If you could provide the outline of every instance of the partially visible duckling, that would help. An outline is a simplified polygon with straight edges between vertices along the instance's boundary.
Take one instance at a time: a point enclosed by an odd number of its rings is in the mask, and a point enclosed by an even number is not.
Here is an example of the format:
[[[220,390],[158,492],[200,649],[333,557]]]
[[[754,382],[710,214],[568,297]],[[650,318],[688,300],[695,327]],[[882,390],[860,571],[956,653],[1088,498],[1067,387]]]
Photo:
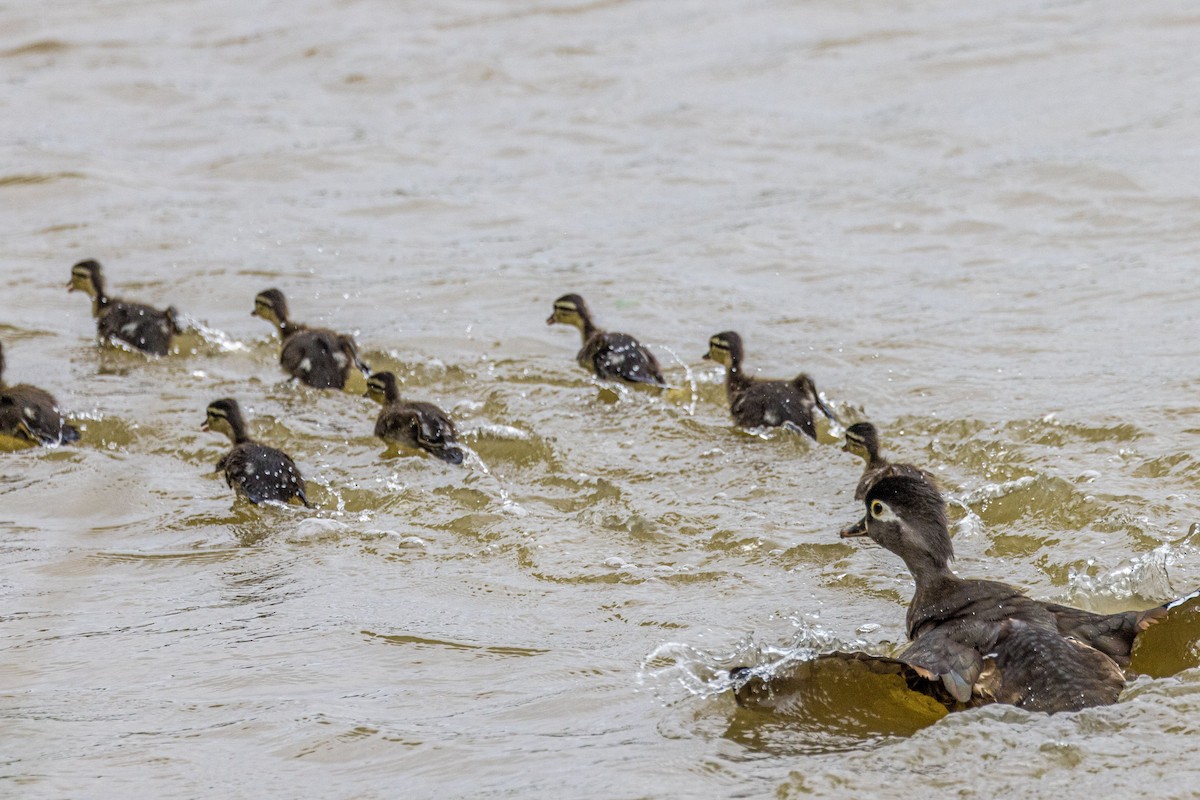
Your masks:
[[[40,388],[25,383],[7,387],[3,380],[5,361],[3,348],[0,344],[0,433],[36,444],[53,445],[76,442],[80,437],[78,430],[63,420],[54,397]]]
[[[351,366],[359,368],[365,376],[369,374],[369,367],[361,360],[353,337],[322,328],[311,328],[289,320],[286,300],[279,289],[269,289],[257,294],[252,315],[262,317],[275,325],[282,339],[280,364],[289,375],[314,388],[344,388]]]
[[[383,405],[374,430],[375,435],[390,445],[398,445],[425,450],[441,460],[454,464],[461,464],[465,454],[457,442],[455,426],[447,414],[435,405],[425,402],[403,401],[400,397],[397,379],[392,372],[377,372],[368,378],[366,396]]]
[[[814,419],[817,410],[836,423],[836,416],[821,399],[812,380],[807,374],[801,373],[791,380],[764,380],[745,375],[742,370],[743,347],[740,335],[732,331],[725,331],[710,337],[708,352],[702,357],[727,366],[725,386],[731,414],[736,424],[745,428],[784,426],[796,428],[813,439],[817,437]]]
[[[253,441],[248,435],[245,423],[236,400],[221,399],[209,404],[202,430],[225,433],[235,445],[217,464],[216,471],[225,473],[227,485],[244,495],[253,503],[272,501],[287,503],[296,498],[306,507],[311,507],[306,497],[305,483],[293,460],[280,450]]]
[[[874,485],[884,478],[892,476],[903,476],[927,482],[936,489],[938,485],[936,478],[930,473],[913,465],[892,463],[881,454],[877,428],[869,422],[859,422],[846,428],[843,451],[851,453],[865,460],[864,470],[857,485],[854,497],[855,501],[862,501]],[[866,517],[842,530],[843,536],[860,535],[866,532]]]
[[[147,305],[123,301],[106,295],[100,263],[94,260],[84,260],[72,266],[71,280],[67,286],[69,291],[81,290],[91,297],[93,314],[101,341],[118,341],[145,353],[161,356],[169,353],[173,336],[180,332],[176,310],[173,306],[161,311]]]
[[[843,450],[862,458],[865,462],[864,470],[856,489],[854,499],[861,502],[874,484],[885,477],[900,475],[928,481],[936,486],[938,481],[930,472],[909,464],[893,463],[881,454],[877,428],[871,422],[859,422],[846,429]]]
[[[653,385],[662,388],[666,386],[659,364],[653,354],[633,337],[623,333],[607,332],[597,328],[583,299],[578,294],[566,294],[554,301],[553,312],[547,320],[547,324],[567,324],[577,327],[581,334],[583,345],[576,357],[581,366],[592,371],[600,379],[619,379],[627,382]]]

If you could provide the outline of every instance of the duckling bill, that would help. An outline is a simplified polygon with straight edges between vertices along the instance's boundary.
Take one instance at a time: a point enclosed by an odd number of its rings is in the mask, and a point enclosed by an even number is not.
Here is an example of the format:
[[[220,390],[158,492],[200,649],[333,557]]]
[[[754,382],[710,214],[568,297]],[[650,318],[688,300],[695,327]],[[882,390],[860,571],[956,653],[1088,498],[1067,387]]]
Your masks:
[[[162,356],[169,353],[174,336],[180,332],[176,310],[173,306],[160,310],[144,304],[129,302],[110,297],[106,292],[101,266],[96,260],[84,260],[72,266],[71,279],[67,286],[69,292],[81,290],[92,298],[92,312],[97,324],[98,336],[102,342],[119,342],[150,355]]]
[[[464,459],[464,453],[457,441],[456,429],[450,417],[437,406],[427,402],[405,401],[401,399],[397,379],[392,372],[378,372],[368,378],[366,395],[383,406],[376,422],[374,434],[388,444],[420,449],[448,463],[461,464]]]
[[[995,703],[1010,704],[1030,711],[1059,712],[1115,703],[1124,687],[1134,643],[1144,629],[1167,618],[1176,602],[1145,610],[1103,614],[1032,599],[1015,587],[995,581],[958,578],[948,567],[953,554],[942,495],[931,483],[908,475],[882,477],[866,494],[865,536],[903,559],[917,585],[905,619],[909,644],[892,658],[846,653],[834,658],[870,659],[875,670],[890,670],[905,678],[908,688],[932,698],[951,710]],[[770,704],[779,704],[781,694],[797,688],[742,672],[736,677],[746,681],[738,690],[739,699],[751,706],[770,694]]]
[[[583,298],[577,294],[567,294],[555,300],[552,313],[547,320],[547,325],[564,324],[576,327],[581,332],[582,346],[576,357],[579,364],[603,380],[620,380],[630,383],[651,385],[662,388],[666,387],[661,369],[654,355],[631,335],[605,331],[597,327]]]
[[[248,435],[245,422],[237,402],[232,399],[221,399],[209,404],[202,430],[223,433],[232,441],[234,447],[216,464],[216,471],[224,472],[227,485],[256,504],[267,501],[289,503],[294,497],[306,507],[311,507],[306,496],[305,483],[293,460],[281,450],[257,443]]]
[[[3,379],[5,360],[2,344],[0,347],[0,433],[32,444],[53,445],[76,442],[80,438],[78,430],[64,421],[55,398],[43,389],[28,384],[6,385]]]
[[[821,398],[811,378],[803,372],[790,380],[769,380],[757,379],[744,373],[742,367],[744,353],[741,336],[734,331],[725,331],[710,337],[708,350],[702,358],[726,365],[725,388],[733,420],[739,427],[748,428],[786,426],[797,429],[815,440],[817,436],[815,420],[818,411],[834,422],[837,418]]]
[[[314,388],[344,389],[351,367],[356,367],[366,376],[371,370],[361,359],[355,341],[351,336],[322,328],[312,328],[289,320],[287,301],[279,289],[269,289],[257,294],[252,315],[265,319],[275,325],[282,339],[280,362],[282,369],[294,378]]]

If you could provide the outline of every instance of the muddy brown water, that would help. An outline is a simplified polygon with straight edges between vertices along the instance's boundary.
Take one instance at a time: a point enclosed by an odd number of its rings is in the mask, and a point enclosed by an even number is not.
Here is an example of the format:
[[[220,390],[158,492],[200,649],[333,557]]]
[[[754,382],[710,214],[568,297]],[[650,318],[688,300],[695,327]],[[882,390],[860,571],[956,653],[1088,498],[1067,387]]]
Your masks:
[[[928,0],[901,3],[446,0],[441,2],[75,2],[6,4],[0,34],[1,333],[11,379],[47,387],[86,429],[79,447],[0,453],[0,709],[4,741],[0,793],[10,796],[510,797],[1019,796],[1194,796],[1200,671],[1134,682],[1116,706],[1048,717],[999,707],[952,715],[918,731],[869,732],[835,716],[823,734],[734,708],[722,670],[801,649],[899,641],[911,582],[894,556],[835,534],[860,511],[851,500],[860,465],[831,444],[731,429],[717,369],[699,359],[712,332],[740,330],[751,369],[780,378],[805,369],[844,416],[876,421],[892,454],[937,472],[955,500],[957,570],[1025,585],[1035,595],[1102,610],[1145,606],[1199,587],[1200,361],[1196,355],[1200,18],[1186,2],[1018,2],[992,7]],[[324,394],[285,383],[269,326],[249,314],[256,291],[282,287],[297,319],[356,332],[368,362],[398,372],[407,394],[451,409],[475,455],[464,469],[412,456],[384,457],[362,389]],[[226,445],[199,429],[207,402],[227,394],[242,400],[257,435],[290,451],[309,479],[315,513],[238,503],[211,469]],[[179,308],[197,327],[166,360],[96,348],[86,300],[64,290],[72,262],[101,259],[114,294]],[[657,352],[675,389],[665,394],[603,390],[575,366],[576,333],[543,324],[554,297],[580,291],[604,325],[637,334]]]

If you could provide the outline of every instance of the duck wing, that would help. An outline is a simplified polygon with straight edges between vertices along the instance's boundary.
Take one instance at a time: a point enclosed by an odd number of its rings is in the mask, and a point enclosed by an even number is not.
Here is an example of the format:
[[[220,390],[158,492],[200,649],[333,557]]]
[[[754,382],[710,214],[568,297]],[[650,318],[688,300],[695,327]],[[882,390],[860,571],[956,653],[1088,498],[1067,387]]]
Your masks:
[[[1044,607],[1054,616],[1059,631],[1062,635],[1072,637],[1102,652],[1123,668],[1128,666],[1135,640],[1142,631],[1168,616],[1168,610],[1166,605],[1142,611],[1130,611],[1104,615],[1062,605],[1046,603]]]
[[[832,729],[841,733],[860,732],[912,733],[936,721],[952,707],[925,690],[932,683],[916,668],[903,659],[858,652],[837,651],[789,663],[772,670],[742,667],[731,671],[736,702],[741,707],[785,716],[815,728]]]

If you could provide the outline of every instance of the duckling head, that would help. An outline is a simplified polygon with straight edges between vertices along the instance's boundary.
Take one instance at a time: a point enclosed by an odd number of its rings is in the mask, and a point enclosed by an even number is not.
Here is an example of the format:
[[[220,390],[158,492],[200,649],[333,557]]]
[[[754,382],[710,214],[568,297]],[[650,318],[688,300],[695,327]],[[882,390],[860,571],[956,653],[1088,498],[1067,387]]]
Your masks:
[[[225,434],[236,444],[248,441],[245,424],[237,402],[232,399],[225,398],[210,403],[206,410],[206,418],[200,429],[204,431],[213,431]]]
[[[288,319],[288,308],[284,295],[280,290],[273,288],[258,293],[255,298],[252,316],[257,316],[267,320],[282,330],[287,327]]]
[[[566,324],[574,326],[582,331],[590,326],[590,313],[582,297],[577,294],[565,294],[554,302],[552,314],[547,318],[547,325],[560,324]]]
[[[363,395],[383,405],[398,400],[400,395],[396,376],[390,372],[378,372],[371,375],[367,381],[367,392]]]
[[[724,331],[710,337],[708,351],[704,354],[703,359],[713,361],[726,366],[735,366],[740,363],[743,353],[743,347],[740,335],[732,331]]]
[[[101,266],[96,260],[90,259],[76,263],[71,269],[71,279],[67,286],[69,293],[78,290],[86,293],[94,300],[105,298],[104,287]]]
[[[845,432],[845,442],[842,449],[869,462],[879,457],[879,444],[877,428],[871,422],[860,422],[848,427]]]
[[[919,583],[922,576],[946,572],[954,555],[946,519],[945,502],[937,488],[925,480],[909,476],[891,476],[880,480],[868,493],[864,500],[866,511],[863,524],[843,531],[842,537],[866,535],[878,544],[901,557]]]

